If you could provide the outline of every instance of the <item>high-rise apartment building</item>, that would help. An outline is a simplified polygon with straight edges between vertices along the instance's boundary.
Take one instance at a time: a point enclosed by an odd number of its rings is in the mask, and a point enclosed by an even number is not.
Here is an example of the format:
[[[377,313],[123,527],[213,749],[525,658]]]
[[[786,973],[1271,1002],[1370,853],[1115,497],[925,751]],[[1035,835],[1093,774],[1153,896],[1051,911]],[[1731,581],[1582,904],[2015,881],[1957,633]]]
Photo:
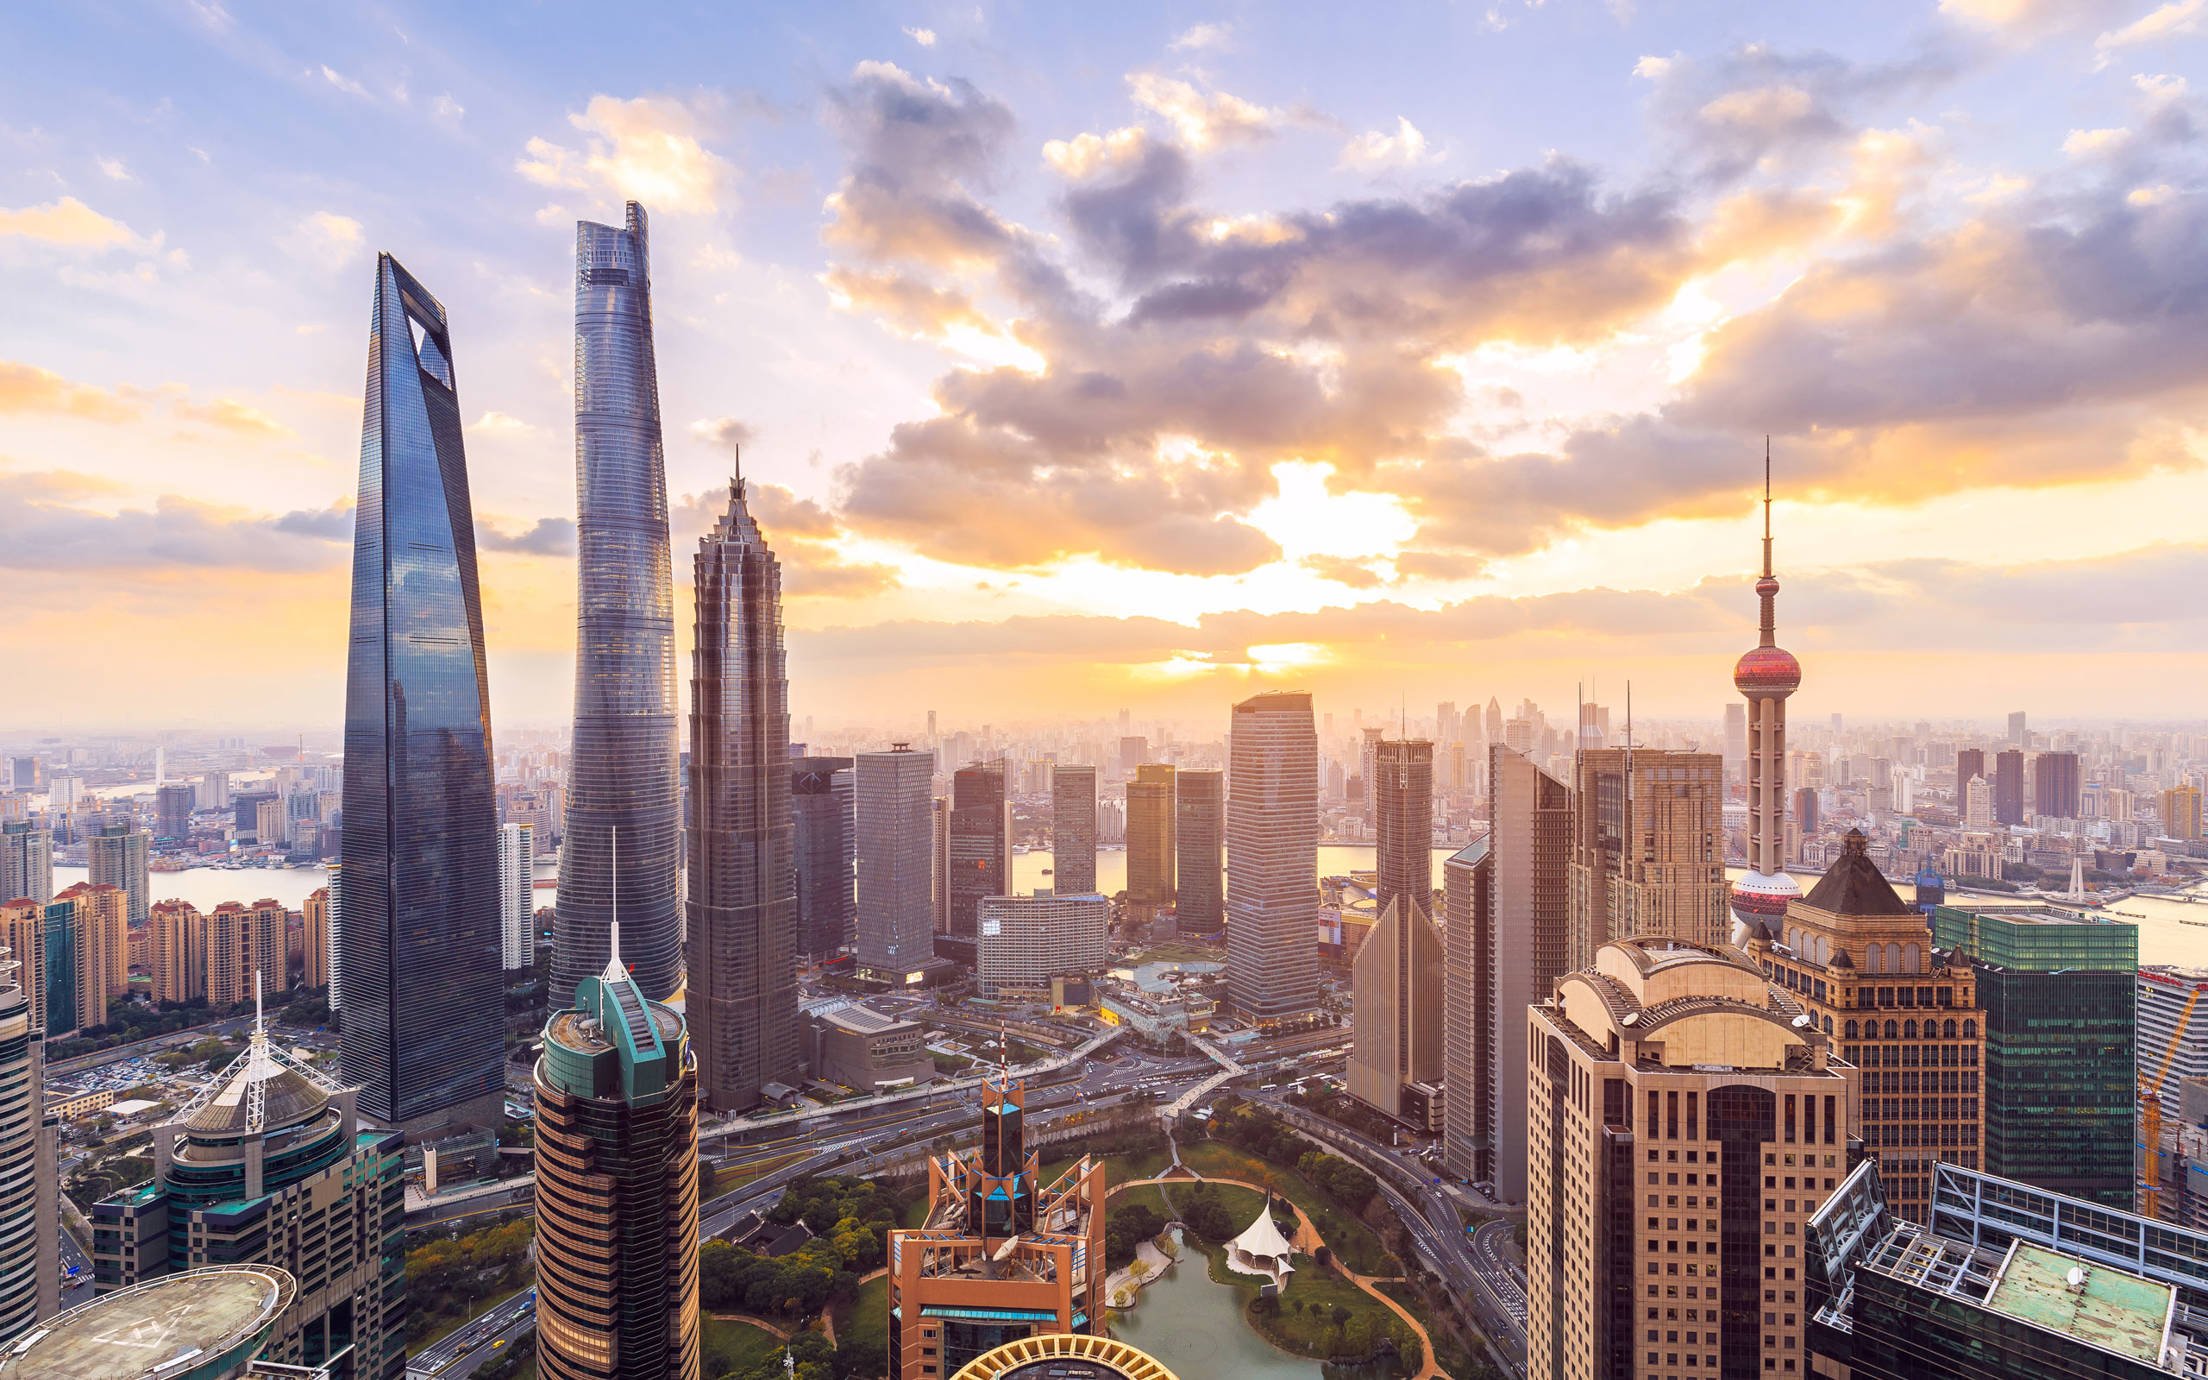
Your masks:
[[[189,838],[196,794],[194,787],[188,783],[172,782],[157,787],[155,794],[155,837],[167,843],[180,844]]]
[[[934,957],[932,867],[935,814],[931,783],[933,756],[898,743],[891,751],[862,753],[856,757],[857,881],[857,927],[856,956],[858,967],[899,986],[915,979]]]
[[[225,901],[207,915],[207,999],[217,1009],[238,1007],[255,999],[256,991],[274,998],[289,989],[285,934],[288,914],[280,903],[265,898],[250,905]]]
[[[1973,778],[1991,780],[1987,767],[1985,750],[1978,748],[1964,748],[1957,751],[1956,758],[1957,799],[1959,804],[1963,799],[1969,783]]]
[[[980,1144],[973,1152],[949,1151],[929,1158],[928,1210],[921,1228],[892,1230],[888,1239],[888,1346],[891,1380],[947,1380],[994,1348],[1039,1334],[1100,1334],[1105,1316],[1105,1184],[1103,1167],[1086,1155],[1047,1183],[1041,1176],[1041,1156],[1025,1143],[1023,1089],[989,1081],[982,1089]]]
[[[572,1005],[549,1020],[535,1073],[538,1367],[545,1380],[699,1380],[699,1239],[698,1064],[680,1013],[647,997],[621,961],[618,932],[612,932],[606,972],[578,984]]]
[[[257,1020],[247,1048],[206,1090],[152,1132],[153,1179],[93,1204],[93,1265],[102,1294],[205,1266],[264,1264],[290,1272],[299,1286],[262,1358],[315,1371],[327,1365],[359,1380],[399,1380],[405,1371],[404,1174],[402,1134],[365,1128],[358,1122],[355,1089],[341,1089],[278,1048]]]
[[[1996,758],[1992,802],[1995,822],[2002,825],[2020,825],[2026,822],[2025,759],[2022,749],[2012,748],[2000,752]]]
[[[49,1025],[46,927],[48,906],[25,898],[0,903],[0,949],[13,956],[14,979],[27,997],[30,1023],[41,1032],[51,1033]],[[74,907],[65,907],[64,914],[73,914]]]
[[[206,1000],[207,954],[207,918],[187,901],[172,899],[154,904],[149,919],[148,954],[153,1002],[158,1006],[171,1006]]]
[[[1787,904],[1801,893],[1798,883],[1784,870],[1786,825],[1786,701],[1801,685],[1802,673],[1798,660],[1775,641],[1775,599],[1780,587],[1773,568],[1770,461],[1767,441],[1763,506],[1762,571],[1755,587],[1759,600],[1759,643],[1737,661],[1734,674],[1736,688],[1747,702],[1748,762],[1746,789],[1748,808],[1748,872],[1733,885],[1732,908],[1738,935],[1760,918],[1784,915]]]
[[[1779,929],[1761,923],[1745,947],[1768,978],[1789,992],[1833,1039],[1841,1057],[1859,1070],[1858,1128],[1865,1149],[1879,1160],[1889,1198],[1897,1210],[1914,1221],[1927,1221],[1936,1163],[1978,1168],[1983,1149],[1982,1078],[1986,1015],[1977,998],[1977,973],[1963,954],[1937,952],[1924,912],[1899,897],[1869,857],[1861,831],[1849,832],[1841,856],[1804,898],[1793,903]]]
[[[356,517],[345,731],[339,939],[344,1006],[340,1034],[342,1075],[369,1117],[418,1129],[502,1114],[503,1016],[489,703],[474,536],[452,350],[445,311],[388,253],[378,257]]]
[[[2079,756],[2073,751],[2044,751],[2033,757],[2033,814],[2064,819],[2076,819],[2080,812],[2081,782]]]
[[[788,695],[778,564],[749,509],[745,482],[733,478],[727,507],[694,558],[696,619],[692,680],[688,792],[688,986],[685,1010],[697,1063],[700,1101],[717,1112],[738,1111],[758,1104],[768,1084],[800,1082],[802,1065],[796,1005],[797,901],[791,794]]]
[[[1181,935],[1217,936],[1224,927],[1224,871],[1225,775],[1219,770],[1179,770],[1175,784],[1175,850],[1176,930]]]
[[[1571,895],[1575,941],[1589,953],[1602,943],[1628,936],[1658,934],[1702,944],[1724,944],[1731,934],[1730,887],[1724,872],[1724,767],[1716,754],[1629,748],[1596,748],[1577,754]]]
[[[676,665],[670,547],[651,307],[648,223],[644,209],[631,201],[622,227],[579,222],[576,239],[574,381],[577,504],[578,632],[572,744],[555,916],[551,991],[565,994],[605,967],[610,925],[618,914],[629,961],[647,996],[663,1001],[681,984],[684,959],[679,875],[682,864],[680,781],[677,772]]]
[[[46,826],[25,821],[9,821],[0,825],[0,894],[0,901],[27,899],[42,905],[53,900],[52,859],[52,834]]]
[[[499,907],[502,969],[509,972],[527,968],[534,962],[536,947],[536,928],[534,916],[535,825],[528,822],[507,822],[499,827]]]
[[[73,905],[76,940],[75,1006],[80,1026],[90,1028],[106,1025],[110,1002],[128,993],[129,929],[124,892],[108,884],[76,883],[56,896],[56,902]]]
[[[1109,902],[1099,894],[1065,894],[1045,890],[1031,896],[983,898],[980,903],[976,955],[977,979],[984,997],[1049,996],[1052,978],[1099,975],[1109,964]]]
[[[855,911],[855,770],[851,757],[794,757],[790,767],[799,951],[816,960],[831,957],[852,942]]]
[[[2038,906],[1972,911],[1942,905],[1931,914],[1934,941],[1940,948],[1965,954],[1976,967],[1979,999],[1986,1014],[1983,1088],[1985,1171],[2120,1208],[2133,1204],[2136,1085],[2137,927],[2112,918]]]
[[[2162,792],[2160,798],[2160,815],[2164,834],[2186,841],[2197,841],[2203,837],[2203,793],[2197,786],[2181,785]],[[5,840],[0,838],[0,846],[4,846]]]
[[[1569,788],[1505,745],[1490,747],[1489,845],[1492,858],[1485,886],[1474,893],[1488,908],[1471,912],[1471,951],[1487,956],[1487,1008],[1474,1016],[1490,1049],[1491,1086],[1484,1090],[1491,1135],[1493,1187],[1499,1200],[1514,1203],[1527,1202],[1526,1068],[1517,1042],[1527,1008],[1550,998],[1557,981],[1580,966],[1572,962],[1581,938],[1571,927],[1569,869],[1573,807]],[[1478,985],[1478,975],[1458,972],[1452,980]]]
[[[1127,899],[1130,907],[1157,907],[1172,902],[1175,892],[1175,767],[1165,764],[1141,764],[1126,788],[1127,808]]]
[[[953,776],[951,806],[947,821],[944,891],[946,910],[944,930],[948,935],[970,939],[975,935],[978,905],[983,897],[1011,894],[1010,806],[1003,758],[961,766]]]
[[[1079,894],[1096,891],[1097,799],[1097,776],[1095,767],[1058,764],[1052,770],[1052,815],[1053,889]]]
[[[1443,1071],[1442,940],[1433,918],[1432,857],[1432,744],[1425,740],[1391,739],[1376,743],[1368,786],[1376,837],[1376,923],[1355,957],[1352,978],[1353,1028],[1346,1077],[1350,1094],[1388,1116],[1408,1120],[1421,1129],[1437,1129]]]
[[[1571,973],[1528,1015],[1526,1120],[1532,1166],[1527,1212],[1527,1374],[1561,1379],[1806,1376],[1809,1309],[1798,1249],[1810,1218],[1849,1172],[1854,1075],[1804,1008],[1729,949],[1648,936],[1603,945],[1592,968]]]
[[[1310,694],[1284,691],[1256,695],[1233,706],[1229,740],[1227,820],[1227,1002],[1245,1020],[1262,1030],[1290,1028],[1318,1017],[1320,1001],[1317,966],[1318,749]]]
[[[13,971],[18,966],[0,953],[0,1346],[10,1345],[37,1321],[53,1317],[60,1309],[60,1281],[58,1125],[45,1111],[45,1035],[31,1008],[30,996]]]
[[[1491,1182],[1494,1173],[1497,1036],[1492,1024],[1496,1008],[1493,985],[1496,977],[1491,889],[1495,872],[1491,837],[1482,835],[1444,861],[1443,1059],[1445,1079],[1443,1161],[1451,1173],[1470,1182]]]
[[[2008,741],[2014,748],[2023,749],[2029,746],[2029,735],[2026,711],[2013,711],[2008,714]]]
[[[131,823],[102,825],[87,841],[88,879],[92,884],[114,886],[126,896],[128,924],[132,926],[144,925],[149,912],[148,871],[150,836]]]
[[[310,989],[324,989],[330,986],[330,965],[334,939],[330,888],[324,887],[315,890],[304,899],[302,909],[302,985]]]

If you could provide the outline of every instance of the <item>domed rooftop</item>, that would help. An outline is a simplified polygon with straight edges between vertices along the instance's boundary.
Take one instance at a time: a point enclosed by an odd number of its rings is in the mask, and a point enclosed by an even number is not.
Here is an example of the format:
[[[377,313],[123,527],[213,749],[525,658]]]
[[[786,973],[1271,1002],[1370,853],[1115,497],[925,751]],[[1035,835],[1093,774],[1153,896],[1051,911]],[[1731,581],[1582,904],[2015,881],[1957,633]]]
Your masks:
[[[186,1108],[182,1120],[187,1132],[205,1136],[239,1136],[298,1125],[320,1116],[337,1090],[306,1066],[273,1049],[259,1013],[246,1050],[226,1068],[211,1090]]]
[[[1790,652],[1775,646],[1758,646],[1743,654],[1736,663],[1734,678],[1737,689],[1746,696],[1788,696],[1800,687],[1802,677],[1800,663]]]

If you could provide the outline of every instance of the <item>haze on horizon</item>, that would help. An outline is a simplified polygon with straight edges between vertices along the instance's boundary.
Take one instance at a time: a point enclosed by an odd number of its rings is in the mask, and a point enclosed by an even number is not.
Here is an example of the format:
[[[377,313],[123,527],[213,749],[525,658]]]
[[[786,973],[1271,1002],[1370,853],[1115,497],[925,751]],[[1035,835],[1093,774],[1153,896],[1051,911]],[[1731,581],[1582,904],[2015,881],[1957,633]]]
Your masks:
[[[372,257],[395,252],[449,309],[479,532],[495,719],[517,725],[566,718],[574,637],[571,260],[575,221],[649,207],[681,639],[688,645],[688,552],[724,499],[734,445],[786,577],[794,714],[887,722],[925,705],[973,722],[1108,714],[1216,720],[1252,689],[1294,684],[1337,709],[1532,696],[1554,712],[1580,681],[1651,716],[1715,718],[1753,628],[1762,436],[1777,456],[1781,635],[1805,665],[1802,715],[2142,719],[2197,712],[2208,566],[2208,197],[2199,82],[2208,18],[2199,0],[1954,0],[1841,8],[1564,3],[1357,13],[1259,7],[861,7],[796,16],[643,18],[576,43],[581,6],[498,12],[401,4],[353,15],[187,0],[0,15],[0,44],[46,56],[0,92],[0,573],[10,593],[0,725],[27,729],[338,722]]]

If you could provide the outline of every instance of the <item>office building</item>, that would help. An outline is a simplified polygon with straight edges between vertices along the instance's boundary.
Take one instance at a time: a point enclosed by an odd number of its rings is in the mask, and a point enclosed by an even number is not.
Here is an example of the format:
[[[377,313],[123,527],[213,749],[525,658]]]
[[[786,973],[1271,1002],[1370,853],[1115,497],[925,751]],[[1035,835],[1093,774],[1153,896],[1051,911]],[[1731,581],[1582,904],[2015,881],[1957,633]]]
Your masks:
[[[1432,876],[1432,744],[1424,740],[1392,739],[1376,743],[1368,792],[1376,833],[1376,922],[1352,962],[1353,1025],[1347,1077],[1349,1094],[1388,1116],[1403,1119],[1422,1130],[1439,1129],[1443,1059],[1442,937],[1434,923]]]
[[[129,927],[126,916],[127,901],[123,892],[107,884],[76,883],[58,895],[55,903],[70,903],[74,909],[76,971],[74,1004],[80,1026],[87,1029],[106,1025],[111,1001],[127,995],[129,982]]]
[[[232,1009],[253,1001],[257,990],[274,999],[288,990],[286,943],[287,913],[280,903],[265,899],[251,904],[224,902],[206,915],[207,999],[215,1009]]]
[[[1573,809],[1569,790],[1518,752],[1499,744],[1490,747],[1489,852],[1484,885],[1473,888],[1468,952],[1485,961],[1486,973],[1455,971],[1450,980],[1483,989],[1484,1009],[1474,1009],[1475,1039],[1483,1041],[1489,1081],[1471,1091],[1487,1105],[1492,1182],[1497,1198],[1510,1203],[1527,1202],[1528,1142],[1524,1115],[1528,1093],[1520,1036],[1527,1008],[1550,998],[1560,978],[1582,966],[1571,961],[1582,938],[1571,927],[1569,871]]]
[[[1096,891],[1097,799],[1097,778],[1094,766],[1057,765],[1052,768],[1052,836],[1053,888],[1077,894]]]
[[[962,767],[954,774],[945,841],[943,900],[945,905],[942,928],[947,935],[971,940],[976,932],[978,905],[983,898],[1011,892],[1010,806],[1006,790],[1005,761],[998,759]]]
[[[744,1110],[760,1102],[768,1085],[802,1082],[796,1001],[797,903],[790,771],[788,692],[780,597],[780,568],[750,510],[741,476],[731,480],[728,503],[713,530],[701,538],[694,562],[696,610],[686,802],[688,983],[685,1014],[698,1067],[698,1099],[717,1113]]]
[[[102,1295],[57,1315],[33,1335],[0,1351],[0,1380],[340,1380],[335,1368],[304,1369],[261,1360],[296,1297],[297,1283],[287,1272],[266,1265],[210,1266],[155,1279],[129,1289]]]
[[[1786,701],[1801,685],[1802,673],[1798,659],[1775,644],[1775,599],[1781,585],[1774,575],[1769,448],[1767,444],[1763,506],[1762,571],[1755,587],[1759,602],[1759,643],[1736,662],[1733,682],[1747,703],[1748,763],[1746,790],[1748,809],[1748,872],[1733,885],[1732,906],[1736,938],[1760,917],[1767,919],[1784,915],[1788,903],[1800,894],[1799,884],[1784,870],[1786,826]]]
[[[1731,934],[1730,887],[1724,872],[1724,772],[1722,759],[1710,753],[1627,748],[1599,748],[1580,751],[1575,761],[1573,851],[1570,879],[1574,940],[1589,952],[1602,943],[1635,935],[1663,935],[1701,944],[1724,944]]]
[[[168,844],[179,845],[189,839],[196,794],[194,787],[187,783],[173,782],[159,786],[155,793],[155,838]]]
[[[1811,1374],[1863,1380],[1920,1380],[1924,1377],[1984,1377],[1988,1380],[2130,1380],[2208,1374],[2208,1236],[1952,1165],[1939,1167],[1930,1224],[1905,1221],[1886,1200],[1879,1164],[1865,1161],[1812,1217],[1804,1244]]]
[[[614,915],[624,926],[624,950],[646,995],[664,1001],[682,981],[680,789],[677,771],[676,664],[670,547],[651,307],[648,223],[642,206],[629,201],[624,226],[579,222],[576,236],[574,386],[577,509],[578,629],[573,730],[555,917],[550,991],[564,995],[604,969]]]
[[[535,865],[535,825],[527,822],[507,822],[499,827],[499,896],[501,967],[509,972],[529,968],[535,960],[536,938],[534,877]]]
[[[1896,1211],[1914,1221],[1926,1221],[1936,1163],[1979,1167],[1983,1150],[1982,1071],[1986,1016],[1977,999],[1978,974],[1961,952],[1937,952],[1924,912],[1900,898],[1869,858],[1865,836],[1851,829],[1838,858],[1805,898],[1792,903],[1780,929],[1761,922],[1745,948],[1767,977],[1788,991],[1833,1039],[1842,1058],[1859,1070],[1858,1128],[1865,1150],[1880,1161],[1882,1178]]]
[[[1175,767],[1166,764],[1141,764],[1126,788],[1127,810],[1127,898],[1130,908],[1158,908],[1173,901],[1175,889]]]
[[[366,1116],[418,1130],[502,1115],[503,1013],[489,705],[474,535],[451,344],[444,308],[388,254],[378,257],[355,534],[345,731],[338,972],[342,977],[341,1070]]]
[[[2033,786],[2032,813],[2064,819],[2076,819],[2080,812],[2081,784],[2079,757],[2075,752],[2047,751],[2037,754],[2032,760]]]
[[[199,775],[195,782],[195,806],[201,810],[217,810],[228,809],[231,803],[231,786],[229,772],[221,770],[212,770]]]
[[[310,989],[324,989],[330,986],[330,966],[334,940],[330,888],[317,888],[304,899],[302,913],[302,985]]]
[[[1224,927],[1225,902],[1224,881],[1225,775],[1219,770],[1182,770],[1177,773],[1174,823],[1175,853],[1176,931],[1182,935],[1217,937]]]
[[[884,1015],[860,1004],[845,1004],[807,1014],[808,1064],[816,1078],[866,1093],[930,1082],[938,1075],[923,1026],[912,1020]]]
[[[680,1013],[649,998],[622,962],[619,931],[614,931],[605,973],[579,983],[572,1004],[547,1023],[535,1073],[538,1369],[545,1380],[695,1380],[699,1375],[699,1068]]]
[[[2027,722],[2027,715],[2025,711],[2015,711],[2008,714],[2008,741],[2014,748],[2023,749],[2029,747],[2029,736]]]
[[[1994,1175],[2124,1208],[2134,1201],[2135,1028],[2137,928],[2121,920],[2042,907],[1974,911],[1943,905],[1932,914],[1933,941],[1942,949],[1962,952],[1977,968],[1979,999],[1986,1014],[1983,1087],[1984,1169]]]
[[[1495,976],[1492,927],[1480,921],[1492,915],[1493,856],[1490,837],[1482,835],[1444,861],[1443,1058],[1446,1090],[1443,1123],[1443,1162],[1451,1174],[1474,1183],[1493,1179],[1497,1040],[1491,1025],[1494,1016],[1493,983]]]
[[[2023,750],[2012,748],[1998,754],[1995,761],[1995,772],[1992,782],[1992,809],[1995,822],[2002,825],[2020,825],[2026,822],[2025,763]]]
[[[1040,1334],[1099,1334],[1105,1323],[1105,1185],[1103,1167],[1085,1155],[1050,1182],[1041,1178],[1041,1155],[1026,1146],[1023,1089],[990,1081],[982,1089],[980,1145],[971,1152],[951,1150],[928,1159],[928,1212],[920,1228],[891,1230],[888,1240],[888,1346],[891,1380],[944,1380],[997,1347]]]
[[[2168,836],[2186,841],[2199,841],[2203,836],[2203,793],[2197,786],[2183,785],[2163,791],[2160,797],[2160,816],[2163,832]]]
[[[852,757],[795,757],[790,766],[799,950],[813,960],[829,959],[853,942],[855,911],[855,771]]]
[[[207,918],[187,901],[172,899],[154,904],[149,920],[148,951],[152,998],[157,1006],[173,1006],[206,1001],[207,949]]]
[[[1096,975],[1109,966],[1109,901],[1099,894],[1061,894],[1045,890],[1025,897],[998,896],[981,899],[976,950],[977,978],[982,995],[993,998],[1049,996],[1052,978]]]
[[[46,1113],[44,1090],[45,1034],[35,1014],[18,963],[0,954],[0,1347],[14,1342],[38,1320],[51,1318],[60,1307],[60,1281],[58,1123]]]
[[[43,825],[17,820],[0,824],[0,894],[0,901],[26,899],[44,905],[53,899],[51,831]]]
[[[1728,786],[1745,780],[1748,741],[1746,707],[1743,703],[1730,703],[1724,706],[1723,727],[1723,765]]]
[[[273,1043],[257,1018],[246,1049],[202,1092],[152,1133],[153,1178],[92,1205],[94,1281],[103,1294],[206,1266],[270,1265],[294,1275],[298,1288],[264,1357],[312,1369],[332,1364],[360,1380],[398,1380],[404,1373],[405,1280],[396,1263],[404,1257],[403,1144],[401,1134],[362,1127],[353,1089],[341,1089]]]
[[[934,958],[932,857],[936,813],[931,792],[932,756],[898,743],[891,751],[862,753],[856,757],[857,881],[857,967],[899,987],[915,980]]]
[[[1282,1030],[1311,1022],[1319,1016],[1317,945],[1318,749],[1310,694],[1299,692],[1265,692],[1233,707],[1229,739],[1227,822],[1227,1003],[1242,1019],[1261,1030]]]
[[[1807,1322],[1801,1259],[1780,1249],[1797,1245],[1813,1213],[1850,1171],[1854,1074],[1792,994],[1770,984],[1734,950],[1647,936],[1604,945],[1592,969],[1571,973],[1527,1017],[1529,1181],[1527,1216],[1527,1375],[1563,1378],[1805,1375]]]
[[[1969,782],[1974,779],[1991,779],[1987,766],[1985,750],[1977,748],[1958,749],[1956,756],[1956,774],[1957,800],[1960,806]]]
[[[1122,735],[1119,741],[1119,767],[1121,776],[1132,779],[1138,766],[1149,759],[1149,742],[1147,737],[1136,735]]]
[[[150,835],[131,824],[110,824],[100,827],[87,841],[88,879],[92,884],[114,886],[126,896],[128,924],[134,927],[145,923],[148,913],[148,870]]]

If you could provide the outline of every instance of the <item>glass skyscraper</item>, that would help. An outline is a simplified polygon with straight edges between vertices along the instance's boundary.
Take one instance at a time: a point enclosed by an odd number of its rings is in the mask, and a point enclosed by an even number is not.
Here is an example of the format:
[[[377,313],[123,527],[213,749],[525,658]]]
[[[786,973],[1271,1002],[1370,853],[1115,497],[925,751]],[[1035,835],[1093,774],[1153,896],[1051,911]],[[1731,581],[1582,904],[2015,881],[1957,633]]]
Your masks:
[[[681,983],[683,959],[678,883],[680,858],[674,621],[661,427],[651,320],[648,230],[644,208],[631,201],[623,228],[583,222],[577,228],[574,371],[579,600],[573,739],[555,922],[552,991],[567,992],[605,967],[615,900],[614,836],[619,836],[618,905],[626,956],[648,998],[665,1000]]]
[[[1316,936],[1319,891],[1316,860],[1319,835],[1318,754],[1311,695],[1299,692],[1267,692],[1235,704],[1230,728],[1226,827],[1227,1003],[1262,1032],[1311,1023],[1320,1013]]]
[[[355,538],[344,755],[342,966],[345,983],[340,1066],[367,1116],[416,1128],[497,1115],[503,1084],[502,990],[498,923],[497,826],[492,797],[490,714],[471,507],[446,312],[389,254],[378,258],[368,362]]]
[[[855,776],[853,758],[810,756],[791,759],[791,783],[800,950],[812,958],[827,958],[852,941],[855,910]]]
[[[696,622],[692,685],[688,807],[688,1021],[698,1060],[700,1097],[714,1111],[742,1110],[758,1103],[768,1082],[795,1084],[802,1078],[796,1002],[797,901],[793,851],[787,688],[778,565],[747,507],[743,481],[732,481],[728,508],[713,531],[702,538],[695,558]]]

